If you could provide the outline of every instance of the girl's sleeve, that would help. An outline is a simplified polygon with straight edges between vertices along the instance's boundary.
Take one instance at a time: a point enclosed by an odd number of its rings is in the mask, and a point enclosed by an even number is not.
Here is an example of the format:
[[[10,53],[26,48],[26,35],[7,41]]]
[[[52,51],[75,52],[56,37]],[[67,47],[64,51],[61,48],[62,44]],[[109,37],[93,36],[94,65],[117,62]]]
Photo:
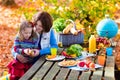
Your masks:
[[[58,48],[57,42],[54,31],[52,30],[54,29],[51,29],[50,36],[50,47],[46,48],[40,50],[40,55],[43,55],[50,54],[50,49],[53,48],[51,47]]]
[[[12,46],[11,52],[14,58],[15,60],[18,53],[14,51],[14,48]]]
[[[23,50],[20,45],[20,41],[19,40],[17,36],[14,42],[14,44],[11,50],[12,54],[14,57],[15,59],[17,55],[18,54],[22,54],[23,52]]]

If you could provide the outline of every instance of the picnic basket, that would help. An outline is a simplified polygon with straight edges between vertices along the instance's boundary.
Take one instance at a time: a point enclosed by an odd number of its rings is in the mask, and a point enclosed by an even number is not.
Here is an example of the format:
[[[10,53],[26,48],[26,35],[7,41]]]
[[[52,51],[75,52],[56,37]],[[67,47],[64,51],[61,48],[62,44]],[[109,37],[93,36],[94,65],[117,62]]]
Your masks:
[[[79,44],[83,43],[84,39],[84,35],[80,30],[77,35],[73,35],[72,33],[65,34],[61,33],[58,33],[58,41],[63,43],[61,44],[64,46],[69,46],[73,44]],[[68,22],[68,21],[72,23],[74,28],[76,29],[76,23],[75,25],[74,21],[70,20],[65,21]]]

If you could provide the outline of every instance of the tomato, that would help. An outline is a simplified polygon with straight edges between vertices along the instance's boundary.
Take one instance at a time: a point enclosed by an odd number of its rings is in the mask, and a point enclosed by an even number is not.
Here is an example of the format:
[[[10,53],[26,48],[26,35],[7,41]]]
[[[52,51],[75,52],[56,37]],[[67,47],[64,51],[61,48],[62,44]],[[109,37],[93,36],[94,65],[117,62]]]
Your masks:
[[[64,56],[67,56],[67,54],[64,50],[61,54]]]
[[[66,53],[68,52],[63,51],[61,54],[66,57],[69,58],[73,58],[71,56]]]

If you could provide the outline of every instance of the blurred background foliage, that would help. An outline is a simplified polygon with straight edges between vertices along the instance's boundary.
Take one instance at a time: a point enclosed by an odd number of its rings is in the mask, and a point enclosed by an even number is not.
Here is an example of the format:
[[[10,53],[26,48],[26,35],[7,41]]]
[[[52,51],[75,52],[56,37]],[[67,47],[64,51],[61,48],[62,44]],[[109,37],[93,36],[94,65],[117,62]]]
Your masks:
[[[91,32],[95,31],[96,26],[100,20],[102,20],[105,16],[107,13],[110,17],[110,18],[114,19],[114,13],[119,9],[118,4],[119,6],[120,2],[119,0],[6,0],[1,0],[1,3],[4,3],[4,5],[18,5],[19,7],[16,11],[17,14],[24,15],[26,19],[31,20],[33,15],[38,11],[44,10],[45,11],[49,12],[52,16],[55,21],[58,18],[70,19],[74,21],[76,21],[77,20],[80,24],[81,25],[84,27],[87,34],[85,35],[88,35],[87,38]],[[22,5],[21,6],[20,2],[21,1]]]

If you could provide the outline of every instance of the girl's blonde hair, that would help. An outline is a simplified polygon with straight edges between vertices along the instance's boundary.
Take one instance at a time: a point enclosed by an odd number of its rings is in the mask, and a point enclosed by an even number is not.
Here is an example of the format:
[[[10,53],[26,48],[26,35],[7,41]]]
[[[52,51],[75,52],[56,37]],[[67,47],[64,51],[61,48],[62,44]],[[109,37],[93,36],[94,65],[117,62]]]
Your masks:
[[[23,42],[24,38],[22,34],[22,31],[26,29],[24,28],[33,28],[34,27],[32,23],[32,22],[27,21],[23,21],[20,25],[19,32],[18,33],[18,37],[21,42],[22,40]],[[35,33],[33,29],[32,30],[32,34],[31,32],[30,40],[34,39],[32,38],[37,38],[37,34]]]

